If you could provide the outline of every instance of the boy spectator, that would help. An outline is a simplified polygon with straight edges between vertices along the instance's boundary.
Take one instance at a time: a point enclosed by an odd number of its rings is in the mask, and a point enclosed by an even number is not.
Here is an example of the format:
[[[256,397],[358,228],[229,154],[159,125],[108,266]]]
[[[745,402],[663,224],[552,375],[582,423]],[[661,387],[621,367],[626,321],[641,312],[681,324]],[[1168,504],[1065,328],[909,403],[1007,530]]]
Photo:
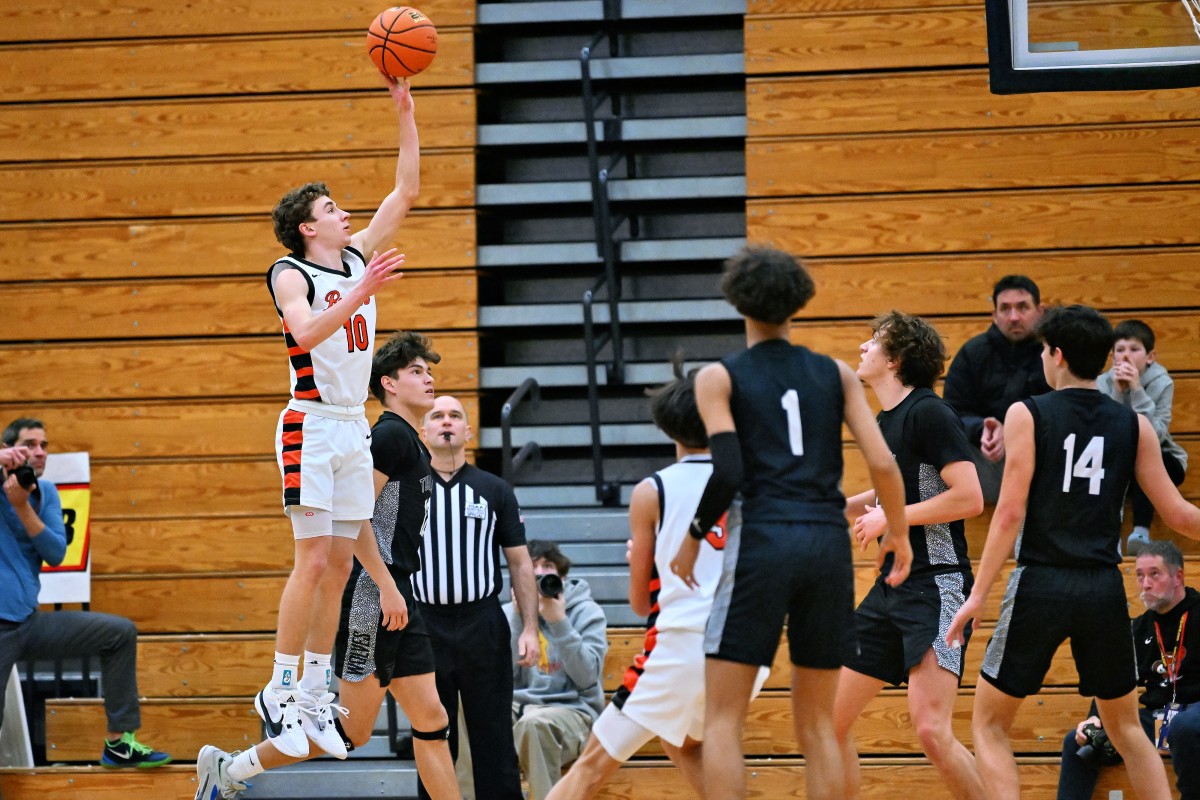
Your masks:
[[[1174,485],[1179,486],[1186,476],[1187,452],[1170,437],[1169,428],[1172,416],[1174,384],[1166,369],[1156,360],[1154,331],[1141,320],[1128,320],[1116,325],[1113,336],[1112,367],[1097,379],[1097,386],[1100,391],[1147,418],[1158,437],[1166,470]],[[1137,548],[1150,540],[1149,529],[1154,513],[1154,507],[1135,480],[1129,490],[1134,528],[1127,541],[1127,553],[1136,556]]]
[[[525,628],[522,615],[512,602],[503,608],[510,625],[514,685],[513,698],[513,735],[520,765],[534,800],[544,800],[562,776],[562,767],[577,758],[605,701],[601,681],[607,646],[606,619],[602,608],[592,599],[590,587],[582,579],[568,578],[571,562],[552,541],[529,540],[528,547],[539,589],[538,636],[538,660],[531,666],[520,665],[520,638]]]

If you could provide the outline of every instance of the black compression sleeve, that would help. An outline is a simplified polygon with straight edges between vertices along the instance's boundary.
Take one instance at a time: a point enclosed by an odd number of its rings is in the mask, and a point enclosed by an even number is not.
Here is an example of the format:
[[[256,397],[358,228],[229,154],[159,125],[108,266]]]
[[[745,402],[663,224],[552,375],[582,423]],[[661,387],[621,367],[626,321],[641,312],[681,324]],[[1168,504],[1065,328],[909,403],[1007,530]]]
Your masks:
[[[713,471],[699,502],[695,517],[689,529],[689,535],[701,540],[727,509],[741,487],[744,477],[740,444],[736,433],[731,431],[717,434],[711,437],[709,444],[713,462]]]

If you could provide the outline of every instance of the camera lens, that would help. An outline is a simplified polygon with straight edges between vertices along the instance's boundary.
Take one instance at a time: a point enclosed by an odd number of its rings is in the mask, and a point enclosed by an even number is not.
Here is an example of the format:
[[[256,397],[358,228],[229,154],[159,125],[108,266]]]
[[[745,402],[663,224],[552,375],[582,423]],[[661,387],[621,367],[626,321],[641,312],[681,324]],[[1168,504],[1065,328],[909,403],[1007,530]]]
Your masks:
[[[549,573],[537,575],[537,584],[539,592],[544,596],[550,598],[557,598],[563,593],[563,583],[561,578],[557,574]]]

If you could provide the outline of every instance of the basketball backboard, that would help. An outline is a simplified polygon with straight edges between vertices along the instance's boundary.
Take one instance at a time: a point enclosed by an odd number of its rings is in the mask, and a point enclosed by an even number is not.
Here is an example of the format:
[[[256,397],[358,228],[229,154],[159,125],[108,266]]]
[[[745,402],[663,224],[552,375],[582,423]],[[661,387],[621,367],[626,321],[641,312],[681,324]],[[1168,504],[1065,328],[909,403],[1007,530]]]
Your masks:
[[[1004,94],[1028,92],[1168,88],[1200,85],[1200,4],[1200,0],[986,0],[991,91]]]

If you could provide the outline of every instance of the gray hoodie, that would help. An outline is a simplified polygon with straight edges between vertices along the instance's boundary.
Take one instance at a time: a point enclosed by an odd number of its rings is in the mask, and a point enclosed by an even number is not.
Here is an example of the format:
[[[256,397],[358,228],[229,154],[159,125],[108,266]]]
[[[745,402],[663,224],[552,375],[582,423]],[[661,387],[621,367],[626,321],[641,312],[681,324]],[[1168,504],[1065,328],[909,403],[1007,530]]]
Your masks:
[[[1174,384],[1166,369],[1157,362],[1148,365],[1146,370],[1141,376],[1141,388],[1131,391],[1123,391],[1117,388],[1112,368],[1098,377],[1097,386],[1100,391],[1135,411],[1147,417],[1155,431],[1164,451],[1174,456],[1186,469],[1187,453],[1181,446],[1174,442],[1169,433],[1173,404]]]
[[[561,705],[575,708],[595,719],[603,709],[604,697],[601,679],[607,648],[606,619],[602,609],[591,597],[590,587],[582,580],[568,577],[565,582],[566,619],[551,625],[538,616],[540,650],[538,661],[533,667],[521,667],[518,663],[518,640],[523,624],[513,602],[506,604],[504,610],[510,625],[514,673],[513,703],[520,705]]]

